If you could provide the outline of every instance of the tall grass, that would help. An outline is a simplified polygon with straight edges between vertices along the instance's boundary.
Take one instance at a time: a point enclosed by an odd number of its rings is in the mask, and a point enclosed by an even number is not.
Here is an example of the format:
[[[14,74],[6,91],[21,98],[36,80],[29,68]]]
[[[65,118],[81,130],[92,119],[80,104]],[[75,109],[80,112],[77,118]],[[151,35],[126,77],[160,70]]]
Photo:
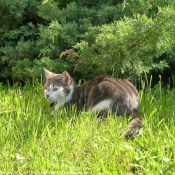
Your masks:
[[[161,84],[159,84],[152,89],[149,86],[142,83],[142,89],[140,92],[140,113],[145,117],[144,126],[141,130],[140,134],[134,139],[125,140],[120,134],[120,130],[127,125],[127,121],[121,117],[111,117],[98,121],[87,112],[83,112],[77,117],[73,109],[68,114],[64,109],[56,116],[51,115],[51,108],[43,96],[43,88],[41,84],[37,83],[32,85],[27,84],[23,87],[17,84],[12,87],[0,85],[0,174],[92,174],[120,174],[124,175],[139,174],[170,175],[175,174],[175,114],[174,110],[175,106],[175,89],[162,89]]]

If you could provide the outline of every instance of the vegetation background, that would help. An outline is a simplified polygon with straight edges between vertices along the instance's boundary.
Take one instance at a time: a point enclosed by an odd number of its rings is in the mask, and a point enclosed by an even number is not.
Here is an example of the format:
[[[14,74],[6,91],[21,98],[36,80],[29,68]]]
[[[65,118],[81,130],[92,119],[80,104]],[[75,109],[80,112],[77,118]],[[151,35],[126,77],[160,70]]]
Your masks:
[[[164,74],[167,82],[169,75],[175,83],[175,1],[169,0],[70,0],[0,0],[0,81],[13,80],[13,84],[0,85],[0,174],[87,174],[148,175],[175,175],[175,89],[168,86],[163,88],[161,82],[162,78],[159,74]],[[120,117],[111,117],[98,121],[88,112],[84,111],[77,117],[73,108],[68,114],[63,108],[57,116],[51,116],[51,108],[43,96],[43,86],[41,82],[44,67],[58,73],[67,70],[77,80],[82,80],[103,74],[111,75],[122,78],[127,78],[140,81],[140,113],[145,117],[144,126],[138,136],[133,139],[124,140],[119,131],[127,125],[127,121]],[[146,81],[142,81],[145,74],[155,76],[159,82],[151,89],[152,79],[146,78]],[[21,81],[26,84],[22,86],[17,81]]]
[[[0,0],[0,41],[0,79],[5,80],[14,78],[25,82],[27,79],[40,78],[43,72],[42,68],[45,67],[50,70],[56,72],[69,71],[72,76],[76,79],[88,79],[95,76],[103,74],[107,74],[122,78],[137,79],[147,73],[148,75],[153,74],[162,74],[163,71],[168,71],[168,77],[174,75],[175,65],[174,59],[175,47],[175,1],[169,0],[81,0],[25,0],[21,1],[15,0]]]

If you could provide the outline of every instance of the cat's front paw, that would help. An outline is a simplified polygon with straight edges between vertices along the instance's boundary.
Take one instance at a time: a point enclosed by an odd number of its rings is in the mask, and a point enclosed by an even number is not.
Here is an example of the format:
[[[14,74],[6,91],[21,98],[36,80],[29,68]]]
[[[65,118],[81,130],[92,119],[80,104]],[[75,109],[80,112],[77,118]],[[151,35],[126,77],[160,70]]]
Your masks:
[[[56,111],[54,109],[52,112],[52,115],[56,115]]]
[[[53,110],[52,113],[52,115],[55,115],[59,113],[59,111],[57,110]]]

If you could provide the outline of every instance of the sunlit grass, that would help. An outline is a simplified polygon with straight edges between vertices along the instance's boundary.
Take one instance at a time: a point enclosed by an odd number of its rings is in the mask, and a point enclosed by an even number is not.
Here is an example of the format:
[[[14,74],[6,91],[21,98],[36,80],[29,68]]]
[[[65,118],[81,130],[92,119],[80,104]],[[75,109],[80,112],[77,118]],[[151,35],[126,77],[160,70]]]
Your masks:
[[[43,88],[41,84],[35,83],[35,85],[26,84],[25,88],[17,84],[12,87],[8,86],[0,86],[0,97],[1,95],[0,108],[0,174],[40,174],[101,174],[149,174],[173,174],[175,170],[175,115],[174,111],[175,105],[175,90],[163,89],[159,84],[153,89],[144,86],[140,93],[140,112],[145,118],[144,126],[141,130],[140,134],[134,139],[124,140],[119,131],[127,125],[127,121],[121,117],[111,117],[98,121],[87,112],[83,112],[77,117],[73,109],[68,113],[63,109],[58,116],[51,116],[51,109],[48,102],[43,98]]]

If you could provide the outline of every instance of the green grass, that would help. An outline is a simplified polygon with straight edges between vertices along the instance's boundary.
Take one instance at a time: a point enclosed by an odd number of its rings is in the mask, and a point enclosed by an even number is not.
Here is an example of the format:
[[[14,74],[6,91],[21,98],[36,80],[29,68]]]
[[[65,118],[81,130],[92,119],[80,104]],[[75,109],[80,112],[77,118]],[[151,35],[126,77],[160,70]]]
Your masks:
[[[43,89],[42,85],[37,83],[34,85],[27,84],[24,88],[17,84],[12,87],[0,85],[0,174],[91,174],[114,174],[129,175],[134,174],[143,175],[141,174],[150,175],[170,175],[175,174],[175,90],[163,90],[159,84],[154,89],[146,88],[140,92],[140,112],[145,118],[144,126],[141,130],[140,134],[134,139],[125,140],[120,134],[120,130],[127,125],[127,121],[121,117],[111,117],[98,121],[87,112],[83,112],[76,118],[74,110],[70,111],[68,115],[63,109],[58,116],[51,116],[51,109],[48,102],[43,98]]]

